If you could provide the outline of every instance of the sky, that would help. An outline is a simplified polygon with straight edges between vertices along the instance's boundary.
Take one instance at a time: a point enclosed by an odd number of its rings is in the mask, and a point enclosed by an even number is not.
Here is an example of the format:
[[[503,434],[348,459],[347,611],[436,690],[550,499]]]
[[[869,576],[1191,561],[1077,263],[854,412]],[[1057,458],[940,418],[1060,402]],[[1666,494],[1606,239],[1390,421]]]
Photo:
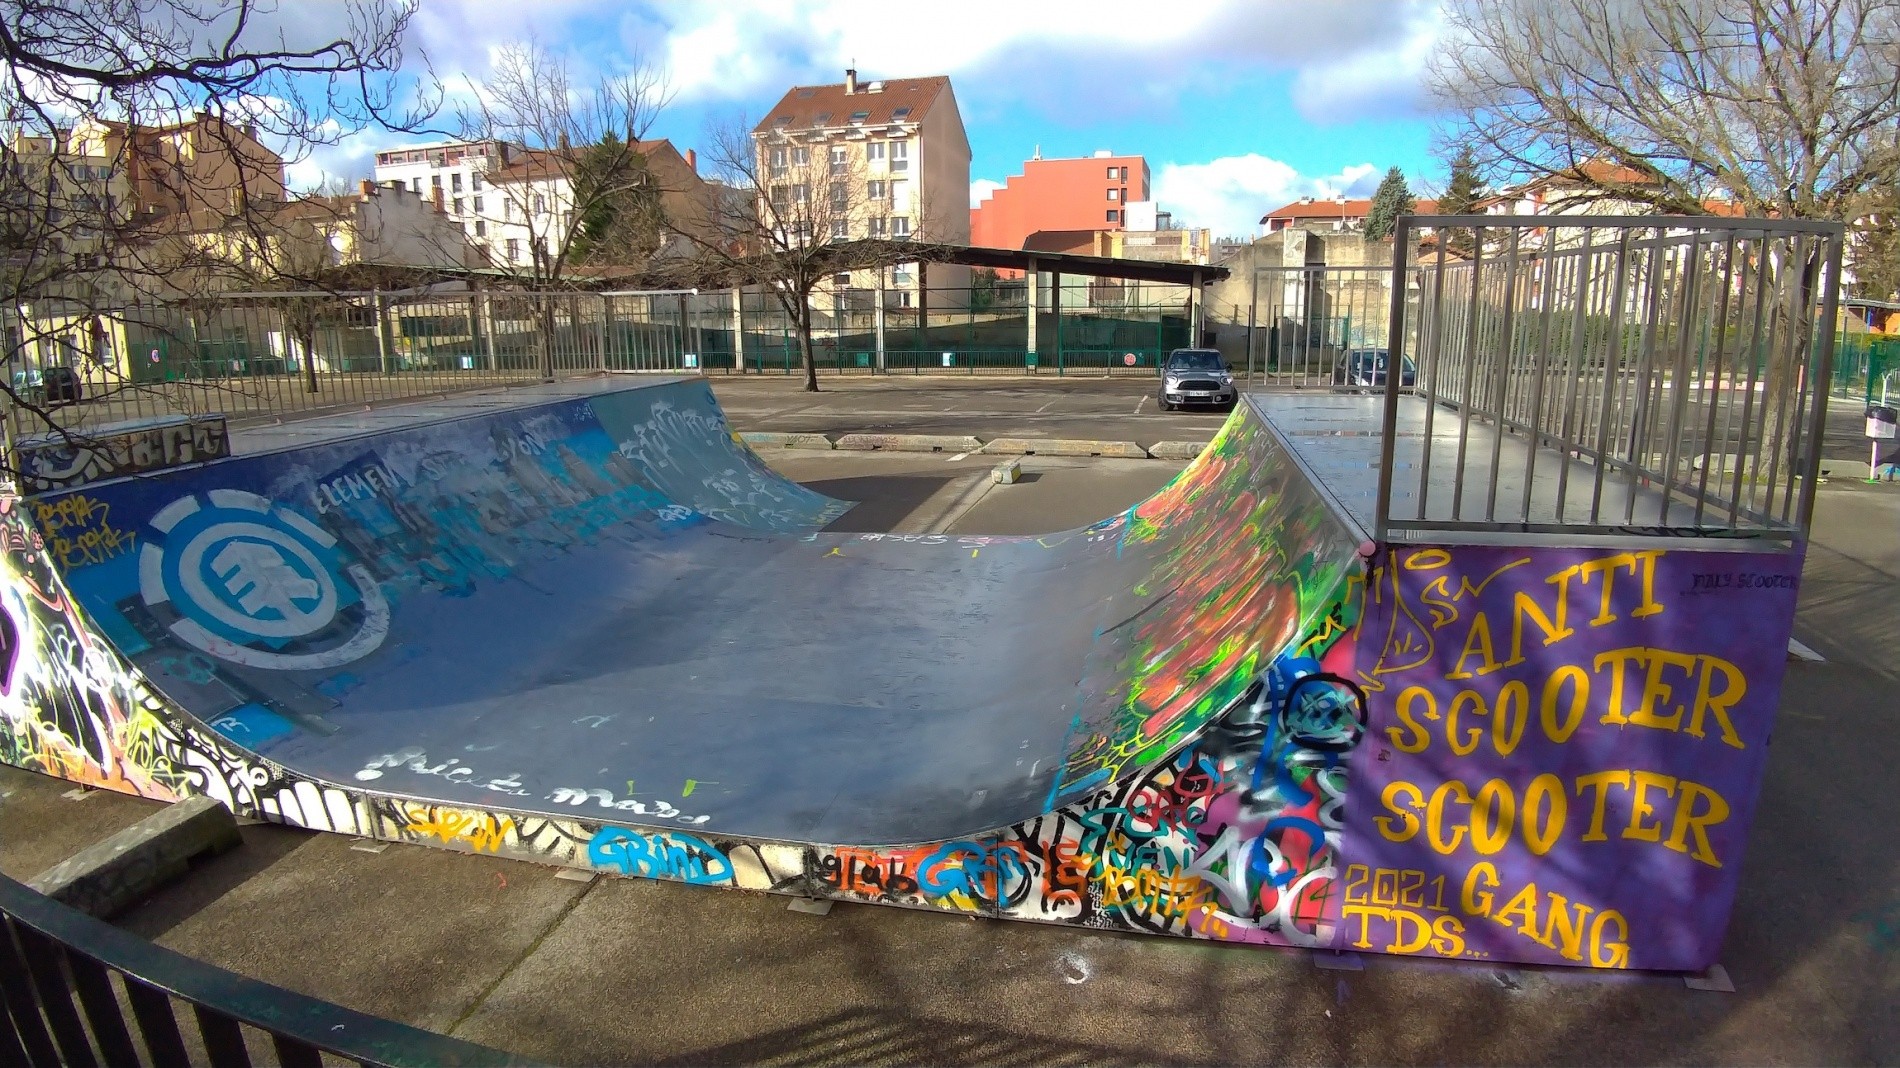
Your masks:
[[[1402,167],[1415,189],[1442,184],[1444,167],[1434,156],[1421,76],[1439,25],[1435,5],[1425,0],[1175,0],[1167,5],[1119,0],[1043,0],[977,7],[926,0],[906,5],[862,0],[658,0],[423,0],[406,47],[426,60],[453,97],[486,70],[496,47],[530,37],[567,57],[578,74],[614,74],[640,62],[662,74],[670,97],[648,133],[684,149],[703,145],[709,123],[759,118],[792,86],[837,83],[854,61],[861,80],[944,74],[950,76],[972,147],[972,199],[1017,173],[1038,150],[1044,158],[1087,156],[1102,149],[1147,157],[1154,199],[1181,224],[1208,227],[1219,237],[1252,234],[1261,215],[1300,196],[1369,195],[1389,166]],[[349,180],[369,176],[373,151],[422,139],[366,129],[291,165],[292,184],[310,188],[326,175]]]

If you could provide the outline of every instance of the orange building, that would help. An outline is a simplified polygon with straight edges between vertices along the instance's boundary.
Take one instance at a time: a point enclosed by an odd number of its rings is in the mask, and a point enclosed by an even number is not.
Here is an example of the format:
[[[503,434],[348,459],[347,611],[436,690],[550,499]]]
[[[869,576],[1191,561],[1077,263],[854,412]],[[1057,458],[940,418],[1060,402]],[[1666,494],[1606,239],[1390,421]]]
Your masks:
[[[1144,157],[1138,155],[1118,156],[1101,151],[1092,157],[1068,159],[1033,159],[1026,162],[1022,174],[1009,177],[1005,184],[971,211],[971,243],[975,246],[1021,250],[1031,235],[1046,231],[1122,230],[1126,220],[1126,204],[1150,200],[1150,172]]]

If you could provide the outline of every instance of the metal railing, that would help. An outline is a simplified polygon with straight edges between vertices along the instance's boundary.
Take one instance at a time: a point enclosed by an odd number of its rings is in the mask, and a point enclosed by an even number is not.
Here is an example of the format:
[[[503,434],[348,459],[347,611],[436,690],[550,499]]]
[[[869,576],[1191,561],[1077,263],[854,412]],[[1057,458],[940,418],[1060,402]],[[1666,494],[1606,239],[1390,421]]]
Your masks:
[[[1391,294],[1390,321],[1403,356],[1384,377],[1386,400],[1377,537],[1403,539],[1433,532],[1511,531],[1579,536],[1699,533],[1793,541],[1808,527],[1826,413],[1843,247],[1839,224],[1750,218],[1421,216],[1398,221],[1394,274],[1407,280]],[[1414,267],[1409,253],[1427,233],[1433,247]]]
[[[243,1066],[258,1062],[316,1068],[327,1055],[364,1065],[498,1065],[527,1063],[508,1054],[358,1012],[243,977],[171,951],[52,900],[9,878],[0,876],[0,1063],[40,1066],[218,1065]]]
[[[391,293],[370,291],[227,294],[204,300],[99,306],[53,301],[0,310],[0,332],[14,393],[35,410],[16,407],[9,416],[15,436],[55,427],[79,433],[132,420],[222,412],[235,424],[288,414],[610,371],[690,371],[710,361],[731,365],[718,346],[730,344],[730,292],[530,293],[507,292]],[[60,383],[75,375],[78,397]]]
[[[1300,267],[1264,267],[1253,272],[1250,308],[1236,311],[1245,316],[1245,368],[1250,388],[1302,389],[1349,385],[1351,352],[1387,348],[1389,310],[1394,272],[1390,266],[1332,267],[1319,265]]]

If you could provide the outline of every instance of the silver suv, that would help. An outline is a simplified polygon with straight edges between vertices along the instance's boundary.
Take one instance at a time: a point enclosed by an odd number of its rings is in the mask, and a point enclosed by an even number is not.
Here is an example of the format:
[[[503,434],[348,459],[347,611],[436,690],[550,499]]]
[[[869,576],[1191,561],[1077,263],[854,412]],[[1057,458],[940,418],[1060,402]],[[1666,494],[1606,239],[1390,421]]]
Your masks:
[[[1230,372],[1221,354],[1214,349],[1176,349],[1171,352],[1162,367],[1162,381],[1158,393],[1160,407],[1165,411],[1192,406],[1232,406],[1237,398],[1237,390]]]

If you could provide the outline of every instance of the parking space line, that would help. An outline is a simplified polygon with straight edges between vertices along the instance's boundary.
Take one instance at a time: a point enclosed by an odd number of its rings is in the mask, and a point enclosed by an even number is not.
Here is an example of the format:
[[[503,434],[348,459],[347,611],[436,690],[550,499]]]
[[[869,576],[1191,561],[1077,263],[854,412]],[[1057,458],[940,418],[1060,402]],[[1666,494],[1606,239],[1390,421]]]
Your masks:
[[[1132,414],[1137,415],[1141,414],[1147,398],[1145,394],[1138,400],[1138,403]]]

